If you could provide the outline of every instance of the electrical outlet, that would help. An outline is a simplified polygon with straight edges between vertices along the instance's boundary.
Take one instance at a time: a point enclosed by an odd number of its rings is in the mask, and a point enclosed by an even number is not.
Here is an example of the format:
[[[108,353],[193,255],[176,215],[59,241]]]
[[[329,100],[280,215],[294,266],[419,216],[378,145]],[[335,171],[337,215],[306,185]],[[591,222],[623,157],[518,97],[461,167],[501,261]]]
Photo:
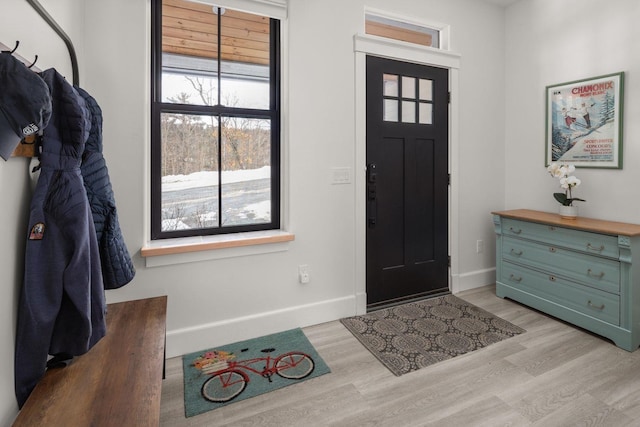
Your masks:
[[[298,271],[299,281],[302,284],[306,284],[310,282],[310,271],[309,266],[305,264],[306,265],[299,265]]]
[[[477,240],[476,245],[476,251],[478,255],[484,251],[484,241],[482,240]]]

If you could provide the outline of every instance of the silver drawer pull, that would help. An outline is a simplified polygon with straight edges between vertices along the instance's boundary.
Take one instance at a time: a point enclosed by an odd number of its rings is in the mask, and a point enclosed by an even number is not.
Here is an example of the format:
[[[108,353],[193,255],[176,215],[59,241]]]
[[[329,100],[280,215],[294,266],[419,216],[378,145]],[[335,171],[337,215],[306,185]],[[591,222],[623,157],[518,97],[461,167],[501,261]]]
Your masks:
[[[556,248],[552,247],[549,247],[549,251],[553,253],[557,252],[556,251]]]
[[[518,283],[522,281],[522,277],[517,277],[512,274],[511,274],[509,278],[512,281],[518,282]]]
[[[590,244],[592,243],[587,243],[587,250],[590,250],[600,252],[604,250],[605,247],[606,246],[602,245],[598,248],[592,245]]]
[[[512,248],[511,251],[510,249],[511,254],[518,256],[520,256],[524,253],[523,252],[522,250],[517,250]]]
[[[550,226],[547,228],[551,231],[555,231],[556,229],[557,228],[553,226]]]
[[[521,229],[517,229],[517,230],[512,227],[511,226],[509,230],[513,233],[516,234],[521,234],[522,230]]]
[[[549,276],[549,280],[552,282],[555,282],[556,281],[556,277],[554,276]]]
[[[598,273],[600,274],[594,274],[591,269],[588,269],[588,273],[587,271],[588,276],[595,277],[595,278],[602,279],[605,273],[603,272]]]
[[[590,299],[588,302],[588,306],[595,309],[599,310],[603,310],[605,308],[605,304],[602,304],[599,306],[594,305],[591,301]]]

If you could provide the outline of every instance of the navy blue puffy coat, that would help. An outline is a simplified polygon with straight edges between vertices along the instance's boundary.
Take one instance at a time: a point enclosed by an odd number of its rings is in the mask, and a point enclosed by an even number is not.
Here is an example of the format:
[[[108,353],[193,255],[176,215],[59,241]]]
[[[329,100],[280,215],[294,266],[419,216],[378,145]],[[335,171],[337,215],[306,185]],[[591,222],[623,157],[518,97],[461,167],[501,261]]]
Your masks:
[[[101,259],[104,289],[113,289],[121,287],[130,282],[135,277],[135,269],[121,232],[112,188],[105,159],[102,153],[102,124],[103,120],[102,111],[95,99],[83,89],[76,87],[78,92],[86,102],[86,106],[91,114],[91,127],[82,158],[81,171],[93,217]]]
[[[106,334],[105,313],[106,309],[100,259],[93,220],[80,170],[81,158],[90,127],[90,114],[85,107],[85,102],[65,79],[52,68],[40,74],[51,90],[52,116],[44,131],[40,161],[41,171],[30,206],[29,229],[26,238],[25,269],[24,281],[19,300],[15,352],[15,387],[18,406],[22,406],[46,370],[48,355],[64,354],[74,356],[84,354]]]

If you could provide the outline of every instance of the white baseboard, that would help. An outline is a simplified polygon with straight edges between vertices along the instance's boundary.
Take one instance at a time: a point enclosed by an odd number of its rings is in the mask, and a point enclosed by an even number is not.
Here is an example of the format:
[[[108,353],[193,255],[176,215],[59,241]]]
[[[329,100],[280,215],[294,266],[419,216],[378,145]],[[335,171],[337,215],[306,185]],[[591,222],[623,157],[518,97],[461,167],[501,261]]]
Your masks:
[[[328,300],[313,304],[303,305],[226,320],[198,326],[167,331],[166,357],[170,358],[193,352],[257,337],[290,329],[318,324],[354,315],[356,308],[355,295],[342,298]]]
[[[490,284],[495,283],[495,268],[479,270],[452,276],[452,293],[456,294],[463,291],[482,287]]]

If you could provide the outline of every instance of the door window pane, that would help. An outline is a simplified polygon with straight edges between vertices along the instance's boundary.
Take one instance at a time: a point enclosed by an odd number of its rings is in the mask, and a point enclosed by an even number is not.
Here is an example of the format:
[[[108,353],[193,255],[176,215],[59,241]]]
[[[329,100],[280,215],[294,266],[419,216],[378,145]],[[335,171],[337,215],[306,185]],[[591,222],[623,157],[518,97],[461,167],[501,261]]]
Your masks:
[[[402,97],[407,98],[416,99],[416,78],[403,76],[402,79]]]
[[[398,96],[398,75],[383,74],[383,96],[394,97]]]
[[[433,100],[432,95],[433,97],[433,92],[432,88],[433,84],[432,80],[424,79],[420,79],[419,88],[419,98],[420,100],[431,101]]]
[[[416,103],[412,101],[402,101],[402,122],[407,123],[416,123]]]
[[[433,108],[433,104],[429,103],[420,103],[419,108],[419,123],[422,124],[433,124],[433,113],[432,115]]]
[[[390,122],[398,122],[398,100],[390,99],[385,99],[383,105],[383,120]]]

